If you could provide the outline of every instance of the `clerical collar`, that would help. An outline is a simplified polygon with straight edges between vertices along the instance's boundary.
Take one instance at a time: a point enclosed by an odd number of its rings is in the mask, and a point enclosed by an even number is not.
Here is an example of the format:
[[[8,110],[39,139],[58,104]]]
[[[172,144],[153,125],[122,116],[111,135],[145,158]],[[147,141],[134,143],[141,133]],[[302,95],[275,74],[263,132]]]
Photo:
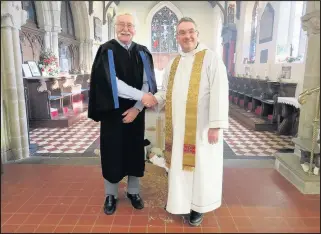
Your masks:
[[[191,51],[186,53],[181,50],[179,52],[180,55],[184,57],[188,56],[192,56],[196,54],[198,52],[204,49],[207,49],[207,47],[201,43],[197,43],[197,46]]]
[[[183,54],[184,53],[187,54],[192,52],[193,51],[197,49],[200,43],[198,42],[195,48],[188,52],[183,52],[185,51],[181,50]]]
[[[117,39],[115,38],[116,41],[122,46],[126,49],[129,49],[131,46],[132,42],[131,42],[127,45],[121,42]]]

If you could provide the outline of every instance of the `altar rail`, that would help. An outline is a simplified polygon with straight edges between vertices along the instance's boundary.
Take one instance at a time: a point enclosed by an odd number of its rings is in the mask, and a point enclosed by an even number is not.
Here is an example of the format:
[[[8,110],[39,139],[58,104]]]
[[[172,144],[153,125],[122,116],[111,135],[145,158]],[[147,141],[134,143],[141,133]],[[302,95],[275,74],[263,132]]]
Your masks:
[[[277,131],[279,134],[286,135],[294,134],[295,128],[293,120],[289,125],[289,118],[293,119],[298,114],[295,108],[283,103],[278,103],[278,97],[295,97],[295,93],[297,84],[293,83],[281,83],[276,81],[272,81],[252,78],[236,77],[229,77],[229,100],[231,104],[230,114],[249,128],[259,131]],[[285,127],[283,122],[286,117],[287,123]]]
[[[31,128],[40,127],[44,127],[48,128],[53,127],[68,127],[77,121],[87,109],[86,104],[88,103],[89,81],[89,74],[82,74],[80,75],[73,75],[57,77],[30,77],[24,78],[24,84],[26,95],[26,100],[29,122]]]

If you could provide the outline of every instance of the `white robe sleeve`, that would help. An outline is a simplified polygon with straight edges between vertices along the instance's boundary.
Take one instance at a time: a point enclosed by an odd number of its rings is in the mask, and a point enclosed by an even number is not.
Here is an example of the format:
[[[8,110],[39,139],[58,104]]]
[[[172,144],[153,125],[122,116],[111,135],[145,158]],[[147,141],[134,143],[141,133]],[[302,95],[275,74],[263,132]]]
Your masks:
[[[229,108],[228,93],[229,91],[227,74],[225,65],[224,65],[223,61],[220,57],[213,54],[210,65],[208,70],[209,84],[210,95],[209,112],[209,128],[222,128],[220,129],[228,128],[228,116]]]
[[[154,106],[154,110],[158,111],[157,112],[161,111],[164,107],[166,102],[166,96],[168,83],[169,79],[169,75],[171,67],[173,61],[167,65],[163,74],[163,77],[162,88],[156,93],[154,95],[158,103],[158,104]]]

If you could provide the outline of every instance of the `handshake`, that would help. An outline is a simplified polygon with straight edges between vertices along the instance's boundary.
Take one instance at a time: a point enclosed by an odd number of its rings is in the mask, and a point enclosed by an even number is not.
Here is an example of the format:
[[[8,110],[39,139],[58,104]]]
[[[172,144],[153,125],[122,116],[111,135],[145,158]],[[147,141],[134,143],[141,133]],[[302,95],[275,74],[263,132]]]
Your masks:
[[[158,104],[158,103],[155,97],[152,93],[145,93],[142,98],[141,100],[144,106],[150,108],[148,107],[152,107]]]

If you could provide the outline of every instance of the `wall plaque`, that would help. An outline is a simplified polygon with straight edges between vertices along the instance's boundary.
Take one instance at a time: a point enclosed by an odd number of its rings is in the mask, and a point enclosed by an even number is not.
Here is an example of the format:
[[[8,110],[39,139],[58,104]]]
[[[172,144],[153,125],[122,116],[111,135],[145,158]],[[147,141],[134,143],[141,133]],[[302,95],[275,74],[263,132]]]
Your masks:
[[[282,66],[281,77],[281,78],[286,79],[290,79],[291,77],[291,68],[293,67],[289,66]]]

